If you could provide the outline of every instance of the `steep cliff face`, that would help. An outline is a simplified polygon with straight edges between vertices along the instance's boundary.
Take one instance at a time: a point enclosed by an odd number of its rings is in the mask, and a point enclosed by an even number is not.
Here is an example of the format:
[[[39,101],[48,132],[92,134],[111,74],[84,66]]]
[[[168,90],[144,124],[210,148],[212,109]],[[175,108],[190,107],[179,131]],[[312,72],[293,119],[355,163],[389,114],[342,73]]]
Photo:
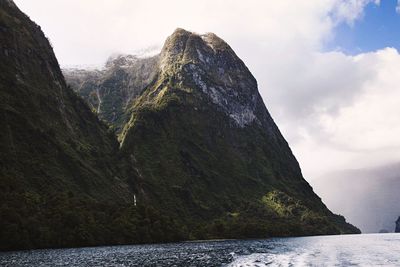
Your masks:
[[[113,190],[121,185],[120,178],[110,156],[118,151],[118,144],[113,136],[108,133],[107,129],[87,107],[81,99],[72,90],[67,87],[49,43],[37,25],[30,21],[28,17],[21,13],[12,2],[2,1],[1,6],[1,44],[0,59],[2,63],[0,75],[1,111],[1,160],[4,172],[12,174],[16,183],[20,178],[30,182],[30,186],[40,190],[54,190],[53,185],[61,190],[65,185],[72,186],[79,184],[86,192],[101,195],[106,198],[123,197],[128,195],[119,193],[113,194]],[[45,181],[36,181],[34,177]],[[28,175],[31,179],[24,179]],[[66,183],[62,178],[68,179]]]
[[[115,129],[116,133],[120,133],[124,125],[130,117],[130,112],[129,108],[133,101],[154,78],[158,56],[146,58],[140,58],[130,55],[117,55],[119,56],[110,57],[103,69],[99,70],[71,69],[65,69],[63,70],[67,83],[82,97],[83,97],[93,110],[98,114],[99,118],[104,120]]]
[[[167,40],[161,52],[156,77],[135,101],[132,109],[133,115],[121,134],[121,152],[135,163],[144,182],[144,190],[139,199],[146,200],[180,218],[193,229],[208,229],[206,234],[198,230],[196,238],[302,234],[317,234],[357,232],[357,228],[345,223],[344,219],[331,213],[303,178],[298,164],[289,147],[266,109],[257,89],[257,82],[244,64],[224,41],[213,34],[198,35],[178,28]]]
[[[122,169],[116,156],[119,148],[117,140],[89,109],[82,99],[67,87],[51,46],[39,27],[18,9],[12,1],[0,1],[0,169],[0,249],[74,245],[94,243],[89,240],[94,233],[89,231],[89,224],[94,227],[99,216],[93,214],[100,210],[99,203],[111,203],[118,204],[128,203],[134,198],[127,180],[135,178],[128,177]]]

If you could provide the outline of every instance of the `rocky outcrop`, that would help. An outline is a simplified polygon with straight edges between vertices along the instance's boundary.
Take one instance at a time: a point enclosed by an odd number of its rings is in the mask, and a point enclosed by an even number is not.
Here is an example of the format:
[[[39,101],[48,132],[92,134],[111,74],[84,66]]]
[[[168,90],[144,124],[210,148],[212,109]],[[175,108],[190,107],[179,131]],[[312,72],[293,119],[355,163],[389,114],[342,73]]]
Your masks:
[[[400,233],[400,217],[399,217],[396,222],[395,232],[398,233]]]

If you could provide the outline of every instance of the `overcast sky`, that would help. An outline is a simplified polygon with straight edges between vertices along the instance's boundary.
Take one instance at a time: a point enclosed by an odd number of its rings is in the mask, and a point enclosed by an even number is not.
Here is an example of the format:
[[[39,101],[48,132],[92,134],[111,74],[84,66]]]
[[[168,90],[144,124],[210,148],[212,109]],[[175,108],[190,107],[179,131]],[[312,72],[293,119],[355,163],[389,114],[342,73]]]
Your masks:
[[[35,21],[39,24],[50,39],[62,67],[77,65],[100,65],[105,62],[108,56],[115,53],[141,53],[146,50],[157,50],[177,26],[200,33],[213,32],[225,39],[248,66],[258,81],[259,89],[268,108],[293,150],[307,180],[315,179],[328,172],[345,169],[370,167],[400,161],[400,69],[399,40],[400,10],[396,0],[296,0],[264,1],[247,0],[235,1],[207,0],[198,1],[182,0],[159,1],[146,0],[15,0],[16,4]]]

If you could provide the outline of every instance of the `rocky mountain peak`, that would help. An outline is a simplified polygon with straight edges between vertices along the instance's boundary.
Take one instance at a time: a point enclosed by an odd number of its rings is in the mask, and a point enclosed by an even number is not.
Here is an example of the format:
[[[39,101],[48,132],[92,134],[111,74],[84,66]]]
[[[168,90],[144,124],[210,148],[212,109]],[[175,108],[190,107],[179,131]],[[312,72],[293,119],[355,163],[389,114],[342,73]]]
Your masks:
[[[223,40],[213,33],[207,33],[202,35],[179,28],[174,31],[174,33],[168,37],[161,51],[161,69],[164,70],[167,66],[177,62],[186,63],[196,63],[207,69],[217,66],[226,69],[236,69],[238,68],[243,71],[247,69],[242,61],[237,56],[229,45]]]
[[[257,89],[257,82],[243,62],[235,53],[229,45],[215,34],[211,33],[201,35],[181,29],[177,29],[166,41],[160,56],[160,71],[162,76],[167,77],[173,77],[182,83],[182,85],[196,88],[209,97],[212,102],[224,110],[235,122],[238,126],[242,127],[256,121],[260,122],[256,115],[256,109],[260,101],[262,102]]]

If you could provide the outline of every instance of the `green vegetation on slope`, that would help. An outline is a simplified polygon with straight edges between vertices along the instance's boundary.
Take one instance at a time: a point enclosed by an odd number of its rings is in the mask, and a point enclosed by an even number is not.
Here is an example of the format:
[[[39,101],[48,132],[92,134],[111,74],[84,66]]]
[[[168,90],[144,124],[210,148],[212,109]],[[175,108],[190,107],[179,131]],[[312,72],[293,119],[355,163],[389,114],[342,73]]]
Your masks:
[[[122,146],[122,153],[134,157],[143,180],[144,194],[139,196],[139,201],[150,201],[151,205],[158,207],[170,214],[174,214],[184,225],[188,225],[190,239],[227,238],[239,238],[277,236],[354,233],[357,229],[347,224],[342,217],[332,214],[322,203],[303,179],[293,179],[290,175],[290,166],[284,165],[287,159],[281,158],[282,154],[270,151],[275,148],[262,133],[262,129],[248,128],[238,129],[229,123],[225,114],[218,112],[206,102],[199,102],[194,106],[186,102],[192,103],[192,95],[176,90],[168,105],[151,109],[148,105],[138,108],[134,114]],[[184,103],[177,101],[179,93],[185,99]]]
[[[54,192],[50,195],[13,190],[13,192],[0,195],[1,204],[0,209],[0,250],[42,248],[70,247],[142,243],[177,241],[187,239],[188,235],[184,228],[173,219],[161,213],[157,210],[147,205],[134,206],[133,204],[125,203],[117,205],[114,201],[97,201],[82,194]]]

